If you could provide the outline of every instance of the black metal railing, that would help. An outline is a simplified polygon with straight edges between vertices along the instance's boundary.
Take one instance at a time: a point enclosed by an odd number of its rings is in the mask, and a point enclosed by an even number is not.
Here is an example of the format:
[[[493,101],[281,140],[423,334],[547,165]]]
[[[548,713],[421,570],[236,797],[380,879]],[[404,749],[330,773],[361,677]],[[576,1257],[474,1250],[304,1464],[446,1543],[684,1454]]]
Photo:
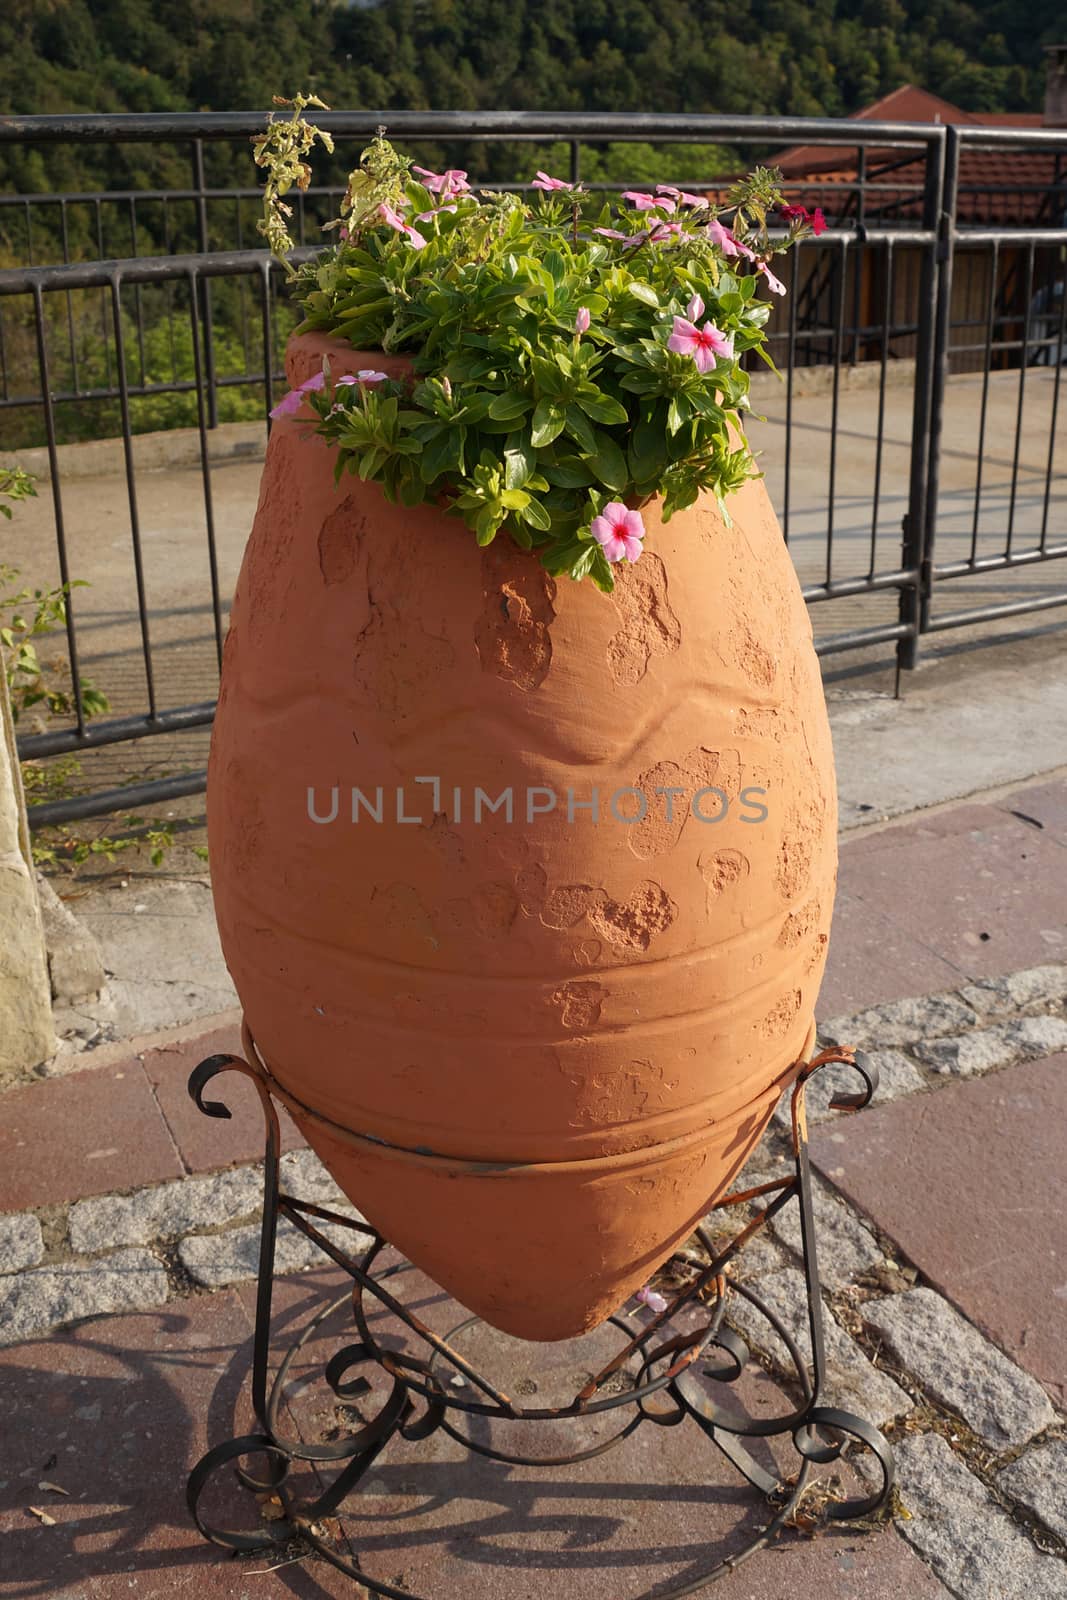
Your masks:
[[[894,644],[899,667],[915,666],[921,635],[1067,606],[1067,589],[1039,582],[1047,563],[1067,555],[1067,488],[1059,388],[1065,361],[1067,132],[769,118],[368,112],[323,115],[346,166],[380,123],[405,147],[465,160],[477,178],[478,150],[494,149],[492,187],[521,187],[529,157],[519,151],[560,146],[574,180],[605,144],[687,144],[729,152],[738,170],[791,144],[833,151],[836,174],[790,176],[789,193],[823,203],[832,226],[789,256],[786,300],[774,304],[769,345],[785,379],[779,391],[753,388],[768,482],[812,612],[820,655]],[[185,155],[188,186],[0,196],[0,238],[21,264],[0,272],[0,448],[42,446],[47,466],[58,581],[86,576],[72,552],[68,446],[82,439],[119,438],[128,536],[129,610],[96,619],[76,592],[67,611],[66,658],[73,681],[100,656],[84,640],[126,626],[125,664],[138,670],[116,714],[22,734],[23,757],[81,756],[150,736],[186,734],[211,723],[228,598],[220,566],[212,439],[225,421],[264,420],[281,378],[285,336],[294,319],[281,274],[259,247],[253,224],[259,201],[246,146],[265,113],[7,119],[0,121],[0,146],[133,141]],[[201,600],[169,607],[148,568],[136,436],[170,423],[192,428],[199,462]],[[971,181],[976,153],[992,151],[1030,161],[1018,188],[1030,191],[1034,158],[1049,162],[1050,185],[1024,224],[962,223],[979,189],[988,208],[997,186]],[[35,823],[65,820],[195,792],[204,782],[200,766],[145,783],[93,778],[90,793],[32,807]],[[167,685],[172,638],[158,637],[175,609],[200,632],[181,643],[199,693],[192,699]],[[294,230],[308,249],[344,186],[339,179],[299,196]],[[662,181],[720,192],[730,172],[663,173]],[[511,176],[499,176],[503,146]]]

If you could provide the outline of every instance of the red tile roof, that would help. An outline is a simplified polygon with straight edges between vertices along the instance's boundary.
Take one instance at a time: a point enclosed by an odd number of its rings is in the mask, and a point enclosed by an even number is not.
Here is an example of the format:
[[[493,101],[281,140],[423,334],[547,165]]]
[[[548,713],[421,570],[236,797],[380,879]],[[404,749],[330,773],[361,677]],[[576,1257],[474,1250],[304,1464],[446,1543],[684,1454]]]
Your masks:
[[[958,220],[972,222],[1060,225],[1067,210],[1067,159],[1052,152],[964,148],[961,154]],[[783,151],[776,162],[784,173],[789,198],[812,207],[820,204],[830,217],[842,215],[844,198],[840,185],[857,182],[859,164],[857,147],[802,145]],[[850,120],[1040,129],[1044,123],[1040,113],[970,113],[916,86],[905,85],[855,114]],[[866,157],[867,196],[866,213],[869,219],[915,220],[920,213],[925,161],[919,153],[911,160],[906,149],[868,146]]]

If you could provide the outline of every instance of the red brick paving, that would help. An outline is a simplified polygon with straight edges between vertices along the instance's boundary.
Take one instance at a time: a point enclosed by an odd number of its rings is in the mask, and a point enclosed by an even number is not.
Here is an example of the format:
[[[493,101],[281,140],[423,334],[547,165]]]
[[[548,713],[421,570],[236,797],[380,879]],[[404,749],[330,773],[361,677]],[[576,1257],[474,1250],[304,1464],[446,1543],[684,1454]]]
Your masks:
[[[117,1190],[130,1189],[181,1175],[182,1167],[138,1058],[131,1057],[129,1062],[27,1085],[3,1095],[0,1119],[0,1210],[31,1208]]]
[[[188,1095],[187,1084],[192,1069],[209,1056],[221,1053],[243,1053],[238,1025],[145,1052],[143,1069],[156,1094],[168,1130],[189,1172],[210,1170],[262,1158],[264,1143],[264,1124],[259,1100],[253,1085],[239,1073],[222,1074],[213,1081],[206,1098],[220,1100],[232,1110],[230,1120],[210,1118],[202,1114]],[[304,1142],[287,1113],[279,1107],[283,1150],[302,1146]]]
[[[1013,793],[997,803],[997,809],[1017,817],[1021,813],[1023,817],[1032,819],[1028,825],[1040,824],[1039,830],[1062,844],[1067,844],[1067,785],[1061,781],[1037,785]]]
[[[206,1447],[254,1426],[246,1398],[251,1326],[240,1300],[230,1291],[188,1300],[148,1315],[101,1318],[47,1340],[4,1351],[0,1404],[5,1420],[4,1487],[0,1497],[0,1596],[48,1596],[50,1600],[156,1600],[174,1596],[197,1600],[267,1600],[284,1594],[314,1600],[327,1596],[356,1600],[359,1592],[322,1562],[295,1565],[269,1577],[260,1574],[282,1555],[235,1559],[203,1540],[189,1519],[184,1500],[185,1478]],[[257,1520],[250,1498],[226,1487],[233,1474],[224,1472],[217,1509],[231,1513],[230,1526],[252,1528]],[[47,1510],[56,1523],[46,1526],[27,1509],[31,1505]],[[68,1490],[69,1498],[38,1487],[43,1478]]]
[[[1061,1055],[867,1110],[857,1117],[819,1127],[810,1135],[813,1160],[844,1194],[877,1222],[933,1285],[1043,1385],[1061,1409],[1067,1401],[1067,1255],[1064,1220],[1067,1215],[1067,1164],[1064,1160],[1064,1130],[1067,1125],[1067,1056]]]
[[[884,916],[875,906],[861,900],[842,885],[836,899],[827,967],[819,999],[818,1018],[827,1019],[862,1010],[868,1006],[928,992],[956,989],[966,979],[960,971],[920,941],[912,931]],[[855,870],[847,845],[841,855],[841,885],[855,883],[863,887],[862,875]]]

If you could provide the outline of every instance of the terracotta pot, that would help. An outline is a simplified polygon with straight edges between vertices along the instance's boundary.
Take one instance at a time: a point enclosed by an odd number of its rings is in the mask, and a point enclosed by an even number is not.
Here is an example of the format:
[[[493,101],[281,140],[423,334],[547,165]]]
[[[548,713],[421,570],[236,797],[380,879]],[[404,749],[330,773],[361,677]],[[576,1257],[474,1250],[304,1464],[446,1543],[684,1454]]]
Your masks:
[[[710,499],[662,525],[655,503],[645,508],[646,551],[607,598],[589,583],[555,582],[504,537],[482,552],[458,518],[388,505],[375,485],[333,476],[334,456],[299,417],[275,425],[232,614],[209,772],[209,827],[215,902],[224,951],[261,1054],[309,1141],[365,1216],[461,1301],[503,1330],[530,1339],[558,1340],[594,1326],[642,1284],[741,1168],[813,1037],[813,1009],[825,959],[834,888],[836,815],[831,746],[809,622],[763,483],[753,481],[732,500],[730,529]],[[290,382],[310,376],[328,350],[334,373],[404,364],[310,335],[290,343]],[[476,789],[496,802],[510,788],[514,814],[474,812]],[[599,821],[585,806],[599,789]]]

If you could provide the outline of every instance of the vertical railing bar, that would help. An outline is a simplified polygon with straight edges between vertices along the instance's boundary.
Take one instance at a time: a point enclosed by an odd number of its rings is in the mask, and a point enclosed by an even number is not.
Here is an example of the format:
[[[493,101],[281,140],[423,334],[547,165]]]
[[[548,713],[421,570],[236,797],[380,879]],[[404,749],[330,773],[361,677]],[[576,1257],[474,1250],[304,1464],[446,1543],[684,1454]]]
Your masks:
[[[167,315],[168,341],[170,349],[172,382],[178,382],[177,361],[174,326],[174,282],[169,276],[165,281],[165,302]],[[170,212],[168,198],[164,195],[162,217],[165,254],[172,255]]]
[[[268,436],[271,424],[269,413],[274,406],[273,373],[273,349],[274,337],[271,310],[271,275],[269,258],[264,263],[261,272],[261,308],[265,394]]]
[[[888,362],[888,345],[895,271],[895,256],[893,244],[890,240],[885,249],[885,288],[883,300],[883,308],[878,407],[876,459],[873,488],[870,557],[867,576],[873,578],[876,566],[878,520],[880,509],[881,486],[884,454],[884,426]]]
[[[942,356],[940,315],[945,263],[941,258],[940,243],[944,225],[943,205],[948,167],[958,168],[958,145],[952,127],[946,127],[937,140],[927,145],[923,205],[923,228],[937,235],[937,241],[923,248],[920,268],[908,504],[903,530],[901,564],[906,569],[920,569],[920,578],[900,588],[900,620],[913,631],[897,642],[897,675],[918,665],[919,638],[929,611],[929,568],[926,564],[929,495],[936,482],[935,448],[939,425],[939,402],[945,379]]]
[[[141,287],[139,283],[134,285],[140,376],[140,383],[143,388],[146,382],[146,367],[144,337],[144,325]],[[136,211],[136,197],[131,194],[129,203],[132,258],[138,259],[138,247]]]
[[[207,391],[208,425],[214,429],[218,424],[216,377],[210,281],[197,275],[193,278],[201,297],[202,330],[204,339],[203,358]],[[196,226],[199,253],[206,254],[209,250],[209,236],[203,139],[194,139],[193,144],[193,171],[196,194]]]
[[[36,337],[41,394],[46,430],[46,437],[60,579],[65,595],[65,625],[75,715],[79,736],[85,733],[85,717],[81,697],[81,676],[70,576],[61,488],[54,406],[52,397],[42,290],[36,283],[33,292]]]
[[[837,314],[834,335],[834,364],[832,389],[830,448],[827,494],[827,535],[825,581],[829,585],[832,580],[836,485],[840,381],[845,331],[845,306],[847,291],[847,276],[846,269],[848,241],[842,239],[837,250]]]
[[[246,278],[243,276],[238,279],[238,301],[240,316],[242,347],[244,353],[245,373],[250,372],[249,344],[248,299],[249,286]],[[241,208],[242,204],[240,196],[235,195],[236,248],[240,251],[244,249]]]
[[[223,643],[223,626],[208,445],[208,425],[204,391],[205,365],[201,356],[200,331],[197,325],[198,311],[198,286],[196,280],[199,275],[194,267],[190,272],[190,306],[196,387],[198,427],[211,586],[217,662],[221,670]]]
[[[66,290],[65,295],[67,318],[68,340],[70,355],[72,390],[76,393],[79,388],[78,362],[73,312],[73,296],[71,290]],[[60,197],[61,238],[64,262],[69,264],[70,260],[67,202],[65,197]]]
[[[1060,388],[1065,352],[1065,336],[1067,332],[1067,284],[1061,283],[1061,304],[1060,321],[1056,353],[1056,369],[1054,381],[1049,434],[1049,447],[1043,508],[1040,536],[1040,548],[1043,553],[1046,548],[1052,483],[1053,477]]]
[[[799,247],[792,254],[787,343],[786,401],[786,432],[784,458],[784,479],[782,528],[785,541],[788,546],[790,531],[791,478],[793,429],[794,374],[797,326],[797,314],[801,251]]]
[[[134,465],[119,276],[117,272],[110,279],[110,295],[115,344],[124,459],[132,545],[149,715],[154,719],[157,713],[150,631]]]
[[[8,381],[8,367],[2,302],[0,302],[0,379],[2,379],[2,396],[5,402],[10,398],[10,393]]]
[[[101,287],[101,298],[102,338],[104,351],[106,387],[110,389],[112,385],[111,366],[111,344],[108,329],[108,297],[106,288]],[[104,241],[101,198],[98,194],[95,198],[96,229],[99,261],[106,259]]]
[[[580,140],[572,139],[570,143],[570,182],[576,186],[580,181]]]
[[[27,261],[30,266],[35,265],[34,254],[31,209],[28,199],[24,204],[26,230],[27,244]]]
[[[1000,239],[994,241],[992,248],[990,285],[988,298],[987,329],[983,370],[983,385],[980,413],[976,464],[974,514],[969,561],[973,564],[977,557],[980,520],[980,506],[983,482],[984,453],[988,413],[988,403],[992,364],[992,349],[995,335],[997,286],[998,280]]]
[[[1024,310],[1022,343],[1020,355],[1020,376],[1017,405],[1015,436],[1004,555],[1011,556],[1014,539],[1014,526],[1024,411],[1030,326],[1030,319],[1036,250],[1032,239],[1028,247],[1026,284],[1024,292]]]
[[[934,225],[938,234],[932,377],[929,418],[929,438],[923,524],[920,533],[922,544],[922,587],[919,622],[920,632],[927,630],[932,605],[933,565],[937,528],[943,419],[950,358],[950,333],[960,162],[960,141],[958,127],[951,125],[946,128],[939,212]]]
[[[853,275],[853,328],[851,365],[855,366],[860,358],[859,341],[859,328],[862,311],[862,271],[866,214],[865,205],[867,162],[867,146],[859,146],[857,152],[857,170],[858,182],[856,226],[857,230],[856,259]]]

